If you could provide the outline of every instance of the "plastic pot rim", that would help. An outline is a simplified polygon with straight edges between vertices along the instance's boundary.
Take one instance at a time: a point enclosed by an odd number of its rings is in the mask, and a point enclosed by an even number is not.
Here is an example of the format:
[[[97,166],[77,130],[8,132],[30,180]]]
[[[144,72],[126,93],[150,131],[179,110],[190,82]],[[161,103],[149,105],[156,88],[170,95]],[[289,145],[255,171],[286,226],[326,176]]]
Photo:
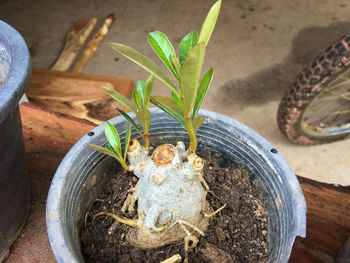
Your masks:
[[[31,71],[31,67],[30,56],[27,45],[21,35],[12,27],[6,23],[0,20],[0,43],[2,43],[8,52],[11,59],[8,72],[3,82],[0,86],[0,123],[11,113],[13,109],[18,103],[24,93],[30,78],[30,74],[26,74]]]

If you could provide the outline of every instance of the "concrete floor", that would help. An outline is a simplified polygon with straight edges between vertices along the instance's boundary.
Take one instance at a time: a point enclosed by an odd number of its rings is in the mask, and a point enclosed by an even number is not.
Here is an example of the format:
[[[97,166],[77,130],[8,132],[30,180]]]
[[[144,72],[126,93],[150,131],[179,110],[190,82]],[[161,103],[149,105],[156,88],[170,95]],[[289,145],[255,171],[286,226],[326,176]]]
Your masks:
[[[344,185],[350,185],[350,140],[310,147],[306,147],[292,144],[279,132],[276,122],[276,114],[279,100],[297,73],[309,60],[330,43],[350,31],[350,3],[346,0],[291,0],[287,1],[271,0],[248,0],[244,1],[224,0],[219,20],[208,48],[204,70],[213,67],[215,74],[212,86],[203,107],[232,117],[253,128],[275,145],[287,160],[297,174],[319,181]],[[182,37],[192,30],[199,31],[203,20],[214,0],[146,0],[142,1],[132,0],[127,1],[115,0],[63,0],[59,1],[39,0],[34,1],[26,0],[9,1],[4,0],[0,1],[0,18],[14,27],[22,34],[31,50],[33,67],[49,68],[54,62],[63,47],[66,34],[74,24],[78,18],[96,16],[100,22],[111,12],[115,13],[116,21],[99,50],[86,66],[83,72],[129,78],[135,81],[148,78],[148,73],[119,55],[105,44],[109,41],[121,42],[131,46],[157,61],[158,59],[147,43],[147,33],[156,30],[166,33],[177,49]],[[157,82],[155,92],[159,94],[168,94],[168,89]]]

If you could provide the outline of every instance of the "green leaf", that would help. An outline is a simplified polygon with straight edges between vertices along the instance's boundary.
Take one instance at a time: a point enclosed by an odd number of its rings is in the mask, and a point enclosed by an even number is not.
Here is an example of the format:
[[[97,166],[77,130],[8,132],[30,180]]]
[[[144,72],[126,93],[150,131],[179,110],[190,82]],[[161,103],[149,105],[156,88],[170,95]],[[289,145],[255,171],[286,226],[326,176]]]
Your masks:
[[[135,108],[126,97],[118,92],[111,88],[105,87],[101,87],[102,90],[117,101],[123,105],[135,114],[136,114],[137,110]]]
[[[128,126],[126,130],[126,132],[124,144],[124,161],[126,161],[127,152],[129,147],[131,135],[131,130],[129,126]]]
[[[173,92],[171,92],[171,95],[174,101],[182,108],[183,108],[183,104],[180,97],[175,93]]]
[[[151,114],[148,109],[144,109],[138,112],[137,112],[136,116],[143,129],[143,133],[146,134],[144,133],[148,134],[149,126],[150,128],[151,118]]]
[[[112,152],[115,153],[115,152],[111,144],[110,143],[106,143],[105,148],[106,148]]]
[[[181,66],[179,60],[176,56],[170,55],[170,62],[173,67],[178,75],[179,77],[181,74]],[[178,77],[177,79],[180,81],[180,80]]]
[[[185,127],[184,117],[184,113],[182,108],[173,100],[169,97],[157,96],[151,96],[151,101],[153,104],[161,109],[176,120],[177,121],[184,127]]]
[[[119,159],[119,158],[115,153],[108,149],[97,145],[92,144],[88,144],[89,147],[95,150],[105,154],[113,157],[117,159],[118,161]]]
[[[134,49],[131,48],[125,45],[118,43],[111,43],[110,46],[124,56],[128,58],[143,68],[148,71],[164,83],[172,90],[176,91],[177,93],[176,87],[171,81],[165,73],[152,61]]]
[[[137,81],[136,85],[136,89],[140,96],[141,101],[142,109],[144,108],[144,96],[145,82],[142,80],[138,80],[140,81]]]
[[[106,121],[105,130],[105,134],[108,141],[112,146],[116,154],[121,157],[121,145],[119,135],[117,131],[113,125],[111,123],[107,122]]]
[[[174,69],[170,61],[170,56],[176,56],[174,49],[172,45],[165,34],[161,32],[157,31],[155,32],[151,32],[148,36],[148,41],[151,46],[155,52],[168,68],[174,76],[178,79],[180,78]]]
[[[195,132],[196,132],[201,125],[205,119],[205,116],[201,116],[199,117],[198,117],[192,120],[192,125]]]
[[[184,37],[180,43],[179,50],[179,54],[180,62],[181,66],[182,66],[188,54],[192,49],[198,42],[198,33],[194,31],[192,31]]]
[[[146,82],[144,92],[144,108],[147,109],[149,104],[150,99],[153,87],[154,80],[154,76],[152,74]]]
[[[142,102],[141,97],[139,93],[135,88],[133,91],[133,99],[138,109],[138,110],[142,110]]]
[[[202,26],[199,36],[198,42],[204,42],[207,47],[207,45],[208,43],[215,26],[217,20],[221,5],[222,0],[219,0],[214,4],[208,13],[208,14]]]
[[[193,119],[197,117],[198,112],[207,93],[209,87],[211,83],[213,76],[213,69],[210,69],[203,77],[199,87],[194,105],[192,117]]]
[[[191,50],[186,59],[183,65],[181,75],[181,86],[183,97],[184,106],[185,112],[185,116],[191,117],[192,111],[197,93],[198,88],[198,84],[204,59],[205,53],[205,47],[204,43],[199,43]]]
[[[142,136],[142,132],[141,131],[135,122],[123,111],[119,109],[118,110],[129,123],[135,128],[138,133]]]

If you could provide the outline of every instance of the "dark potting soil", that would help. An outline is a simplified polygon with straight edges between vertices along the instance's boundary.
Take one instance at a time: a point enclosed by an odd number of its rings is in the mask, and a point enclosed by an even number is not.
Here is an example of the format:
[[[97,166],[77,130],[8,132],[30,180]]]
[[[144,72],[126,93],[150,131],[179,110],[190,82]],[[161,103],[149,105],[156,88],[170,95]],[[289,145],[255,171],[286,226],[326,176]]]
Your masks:
[[[214,194],[208,193],[207,200],[215,210],[226,204],[228,205],[220,212],[210,219],[208,228],[203,236],[199,237],[199,243],[195,248],[185,253],[183,243],[169,245],[155,249],[144,250],[128,245],[125,237],[129,227],[115,221],[112,217],[98,216],[93,221],[93,216],[102,211],[112,212],[120,216],[137,219],[137,213],[122,215],[121,208],[127,196],[127,190],[136,185],[137,179],[132,173],[124,171],[116,175],[106,187],[88,212],[85,218],[85,226],[82,227],[81,234],[82,249],[86,262],[96,263],[103,262],[160,262],[176,254],[180,254],[183,261],[186,257],[189,262],[218,262],[222,263],[235,262],[267,262],[268,251],[267,236],[267,213],[264,207],[264,198],[259,195],[260,191],[245,169],[232,165],[221,167],[216,160],[215,155],[205,158],[204,177]]]

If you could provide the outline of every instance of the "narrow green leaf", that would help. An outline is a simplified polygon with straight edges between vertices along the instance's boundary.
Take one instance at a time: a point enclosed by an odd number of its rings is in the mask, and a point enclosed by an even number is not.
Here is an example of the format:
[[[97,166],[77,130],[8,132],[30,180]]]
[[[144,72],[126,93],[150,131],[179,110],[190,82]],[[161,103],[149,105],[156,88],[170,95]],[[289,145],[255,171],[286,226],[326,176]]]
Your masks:
[[[176,87],[171,81],[165,73],[152,61],[134,49],[119,43],[111,43],[110,46],[124,56],[128,58],[143,68],[148,71],[164,83],[172,90],[176,91],[177,93]]]
[[[145,82],[142,80],[138,80],[140,81],[137,81],[136,85],[136,89],[140,96],[142,107],[143,110],[144,106],[144,96]]]
[[[149,104],[150,98],[152,92],[154,80],[154,76],[152,75],[151,75],[146,82],[144,92],[144,108],[147,109]]]
[[[95,150],[105,154],[113,157],[117,159],[118,159],[118,157],[115,153],[108,149],[97,145],[92,144],[88,144],[89,147]]]
[[[135,122],[123,111],[119,109],[118,110],[129,123],[135,128],[138,133],[142,136],[142,132],[141,131]]]
[[[208,13],[206,18],[202,26],[199,36],[198,42],[204,42],[207,47],[207,45],[208,43],[215,26],[219,13],[221,5],[222,0],[219,0],[214,4]]]
[[[198,33],[194,31],[192,31],[184,37],[180,43],[179,50],[179,55],[180,61],[179,61],[181,65],[182,66],[188,54],[192,49],[198,42]]]
[[[199,43],[191,50],[186,59],[183,65],[181,75],[181,86],[183,97],[184,106],[185,112],[185,116],[191,117],[192,111],[197,93],[200,76],[205,54],[205,47],[204,43]]]
[[[213,69],[210,69],[203,77],[199,87],[194,105],[192,117],[193,119],[197,117],[198,112],[207,93],[209,87],[211,83],[213,76]]]
[[[205,119],[205,116],[201,116],[199,117],[198,117],[192,120],[192,125],[195,132],[196,132],[201,125]]]
[[[170,97],[156,96],[151,96],[151,101],[153,104],[161,109],[176,120],[177,121],[184,127],[185,127],[184,117],[184,113],[182,108],[174,101]]]
[[[143,133],[145,134],[146,133],[147,135],[150,126],[151,120],[151,114],[148,109],[144,109],[138,112],[137,112],[136,116],[143,129]]]
[[[178,79],[180,78],[174,69],[170,61],[170,56],[176,56],[174,49],[171,43],[168,39],[166,35],[161,32],[157,31],[155,32],[151,32],[148,36],[148,41],[151,46],[155,52],[168,68],[173,75]]]
[[[105,134],[108,141],[112,146],[114,150],[115,153],[119,156],[121,156],[121,145],[119,135],[117,131],[113,125],[111,123],[107,122],[106,121],[105,128]]]
[[[182,108],[183,108],[183,104],[180,97],[175,93],[173,92],[171,92],[171,95],[174,101]]]
[[[101,87],[102,90],[117,101],[123,105],[135,114],[136,114],[137,110],[136,109],[124,95],[123,95],[111,88],[105,87]]]
[[[115,152],[111,144],[110,143],[106,143],[105,148],[106,148],[112,152],[115,153]]]
[[[135,88],[133,91],[133,98],[134,102],[136,105],[138,109],[138,110],[142,110],[142,104],[141,97],[139,93]]]
[[[131,130],[129,126],[128,126],[126,130],[126,132],[124,144],[124,161],[126,161],[127,153],[130,142],[131,134]]]

